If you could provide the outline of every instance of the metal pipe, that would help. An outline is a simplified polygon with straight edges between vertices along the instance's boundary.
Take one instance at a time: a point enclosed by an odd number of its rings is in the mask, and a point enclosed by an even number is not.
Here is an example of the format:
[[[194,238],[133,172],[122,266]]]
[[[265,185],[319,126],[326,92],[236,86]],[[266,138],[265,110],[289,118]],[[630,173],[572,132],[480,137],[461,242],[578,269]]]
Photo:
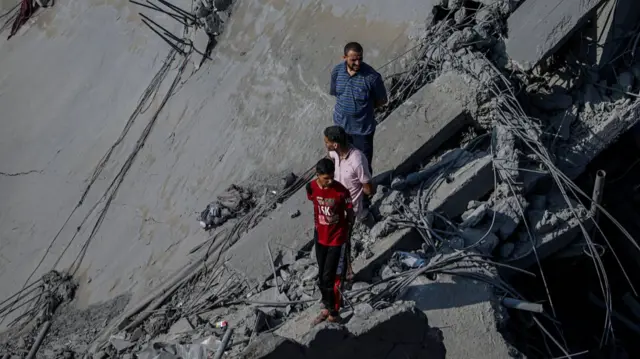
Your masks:
[[[233,332],[233,328],[227,327],[226,331],[225,332],[220,345],[217,350],[215,354],[214,359],[221,359],[231,338]]]
[[[270,248],[268,241],[266,244],[266,248],[269,256],[269,262],[273,272],[273,280],[278,293],[279,295],[280,293],[280,289],[278,283],[276,270],[273,257]]]
[[[520,300],[513,298],[506,297],[501,300],[502,305],[508,308],[515,309],[532,312],[539,313],[543,313],[543,308],[542,304],[528,302]]]
[[[590,213],[596,222],[597,222],[599,212],[598,207],[600,204],[603,196],[604,184],[605,184],[606,172],[603,170],[598,170],[596,173],[596,177],[592,195],[592,201],[590,211]]]
[[[51,321],[46,321],[41,327],[40,331],[31,349],[26,358],[27,359],[31,359],[35,358],[35,356],[44,339],[46,336],[51,325]]]

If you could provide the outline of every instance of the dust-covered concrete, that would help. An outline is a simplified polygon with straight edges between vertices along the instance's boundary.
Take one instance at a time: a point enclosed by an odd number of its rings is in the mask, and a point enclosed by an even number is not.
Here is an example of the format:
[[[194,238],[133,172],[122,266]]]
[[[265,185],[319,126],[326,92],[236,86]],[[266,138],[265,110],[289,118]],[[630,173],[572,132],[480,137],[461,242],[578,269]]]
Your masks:
[[[567,0],[527,0],[509,17],[508,22],[509,33],[506,43],[506,49],[509,57],[525,70],[529,70],[536,66],[541,60],[559,48],[576,29],[576,25],[583,21],[586,15],[602,1],[598,0],[583,0],[579,1]]]
[[[0,105],[3,110],[0,144],[0,171],[5,173],[32,172],[18,176],[0,176],[0,218],[2,249],[0,284],[4,297],[18,290],[45,255],[34,277],[53,267],[66,268],[79,257],[77,304],[82,308],[126,292],[134,292],[133,302],[188,260],[188,252],[205,238],[194,216],[224,189],[256,172],[276,173],[307,168],[322,149],[320,130],[330,122],[332,101],[326,93],[330,67],[340,60],[342,45],[355,39],[364,45],[366,60],[377,68],[402,53],[412,43],[407,36],[422,26],[428,6],[418,0],[395,5],[384,1],[238,2],[210,61],[194,73],[189,69],[156,123],[115,198],[92,242],[86,242],[102,204],[89,215],[90,208],[98,203],[160,103],[176,70],[170,70],[164,83],[116,149],[82,204],[63,227],[80,198],[91,172],[117,138],[170,47],[140,23],[140,10],[179,36],[182,26],[168,17],[124,1],[62,2],[41,11],[9,41],[0,44]],[[192,6],[186,0],[174,3],[187,10]],[[85,216],[89,219],[74,238],[76,229]],[[86,243],[86,255],[78,257]]]
[[[447,351],[442,342],[441,330],[430,326],[427,316],[415,308],[412,302],[400,302],[380,311],[356,313],[344,326],[324,323],[310,329],[310,323],[315,313],[311,312],[301,317],[309,320],[296,322],[289,332],[280,332],[286,336],[266,335],[256,338],[239,358],[247,359],[288,358],[350,358],[359,357],[387,359],[414,358],[445,358]]]
[[[498,331],[500,324],[500,309],[495,308],[496,299],[491,287],[484,283],[464,278],[447,275],[439,275],[435,281],[422,277],[416,278],[403,298],[410,301],[415,301],[417,307],[425,313],[431,325],[442,330],[445,345],[447,349],[447,357],[456,358],[483,359],[488,358],[507,358],[512,357],[509,347],[502,336]]]

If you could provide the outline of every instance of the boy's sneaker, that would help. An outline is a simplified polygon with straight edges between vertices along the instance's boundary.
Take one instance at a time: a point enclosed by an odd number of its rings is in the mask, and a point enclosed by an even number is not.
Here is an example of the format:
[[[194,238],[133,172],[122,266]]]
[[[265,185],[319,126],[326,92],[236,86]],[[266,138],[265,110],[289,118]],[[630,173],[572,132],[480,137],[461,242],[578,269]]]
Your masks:
[[[327,322],[334,323],[340,323],[342,320],[342,318],[338,315],[333,316],[329,315],[326,320]]]

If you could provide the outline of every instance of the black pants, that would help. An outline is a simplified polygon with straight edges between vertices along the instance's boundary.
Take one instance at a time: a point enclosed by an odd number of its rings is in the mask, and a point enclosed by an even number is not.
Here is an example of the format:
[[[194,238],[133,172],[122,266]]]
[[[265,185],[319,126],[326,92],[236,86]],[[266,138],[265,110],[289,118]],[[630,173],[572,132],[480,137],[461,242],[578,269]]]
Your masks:
[[[319,272],[318,281],[318,286],[322,296],[322,302],[332,316],[338,315],[342,302],[341,293],[347,270],[347,262],[349,253],[348,242],[340,246],[327,246],[323,245],[318,242],[316,232],[315,237],[315,249]]]
[[[370,173],[373,174],[372,167],[373,145],[375,131],[370,134],[362,135],[348,134],[348,140],[351,145],[363,152],[368,161]]]

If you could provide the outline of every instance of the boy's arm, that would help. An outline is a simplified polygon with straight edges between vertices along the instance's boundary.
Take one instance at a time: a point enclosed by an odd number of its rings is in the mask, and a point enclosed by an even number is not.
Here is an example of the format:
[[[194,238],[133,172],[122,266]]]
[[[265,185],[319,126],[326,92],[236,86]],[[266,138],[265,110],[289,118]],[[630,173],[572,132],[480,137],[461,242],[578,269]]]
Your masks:
[[[344,202],[345,200],[345,209],[349,232],[351,232],[351,230],[355,222],[355,214],[353,208],[352,200],[350,196],[351,195],[347,193],[346,192]]]
[[[305,187],[306,189],[307,196],[308,200],[312,200],[312,192],[311,182],[308,182]]]

